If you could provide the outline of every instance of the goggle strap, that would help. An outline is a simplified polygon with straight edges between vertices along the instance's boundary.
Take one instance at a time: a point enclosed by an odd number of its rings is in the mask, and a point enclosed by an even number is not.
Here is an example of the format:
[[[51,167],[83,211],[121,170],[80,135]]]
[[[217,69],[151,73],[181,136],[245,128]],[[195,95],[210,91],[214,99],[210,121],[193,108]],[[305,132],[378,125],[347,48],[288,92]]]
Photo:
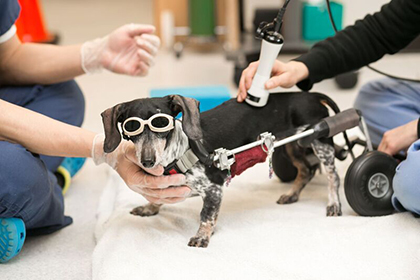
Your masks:
[[[127,140],[128,142],[130,139],[130,137],[128,135],[127,136],[123,130],[122,133],[123,139]]]

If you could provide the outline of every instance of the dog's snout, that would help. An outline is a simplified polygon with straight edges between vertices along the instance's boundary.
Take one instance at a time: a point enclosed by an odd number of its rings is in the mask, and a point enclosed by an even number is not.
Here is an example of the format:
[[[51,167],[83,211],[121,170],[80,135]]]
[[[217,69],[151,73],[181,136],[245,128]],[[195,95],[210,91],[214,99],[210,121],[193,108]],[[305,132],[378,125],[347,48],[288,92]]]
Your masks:
[[[152,168],[154,166],[155,162],[153,161],[142,161],[142,165],[146,168]]]
[[[155,153],[154,149],[150,148],[145,148],[142,150],[141,159],[141,164],[146,168],[150,168],[154,167],[156,160]]]

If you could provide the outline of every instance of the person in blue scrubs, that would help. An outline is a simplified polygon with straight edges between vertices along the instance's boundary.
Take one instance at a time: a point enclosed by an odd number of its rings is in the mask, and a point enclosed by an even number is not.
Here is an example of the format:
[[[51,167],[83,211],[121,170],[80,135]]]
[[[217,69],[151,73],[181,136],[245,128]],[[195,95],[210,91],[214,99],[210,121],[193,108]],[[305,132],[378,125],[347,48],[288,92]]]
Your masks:
[[[157,177],[148,176],[137,164],[133,145],[125,140],[112,154],[105,154],[103,150],[103,136],[81,128],[84,116],[85,104],[82,92],[73,78],[86,73],[95,73],[105,69],[116,73],[134,76],[145,76],[152,65],[160,43],[159,38],[153,35],[154,27],[149,25],[133,24],[124,25],[105,37],[72,46],[62,46],[28,43],[22,44],[16,35],[15,22],[21,12],[17,0],[0,0],[0,263],[9,261],[20,252],[26,235],[37,235],[51,233],[71,224],[72,218],[65,216],[61,181],[56,172],[65,158],[71,162],[74,157],[92,157],[97,164],[106,162],[115,169],[131,189],[141,194],[146,193],[162,203],[171,203],[183,200],[190,189],[184,186],[161,190],[161,186],[183,185],[184,175]],[[159,176],[164,172],[162,166],[147,172]],[[76,161],[71,174],[75,173],[82,163]],[[144,182],[153,182],[145,187]]]

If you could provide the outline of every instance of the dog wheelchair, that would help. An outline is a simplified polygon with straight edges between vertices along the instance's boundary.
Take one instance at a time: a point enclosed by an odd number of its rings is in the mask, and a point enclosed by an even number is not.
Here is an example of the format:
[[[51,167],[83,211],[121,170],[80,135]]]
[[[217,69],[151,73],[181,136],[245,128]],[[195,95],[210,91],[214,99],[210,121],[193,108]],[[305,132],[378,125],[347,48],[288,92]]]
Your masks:
[[[280,149],[274,149],[295,141],[302,147],[309,147],[311,142],[317,139],[329,138],[359,125],[364,133],[366,140],[357,139],[350,141],[346,138],[347,145],[342,147],[335,144],[335,152],[336,158],[343,161],[351,154],[353,160],[346,173],[344,184],[345,196],[352,209],[361,216],[378,216],[391,214],[394,210],[391,201],[393,192],[392,183],[396,168],[402,157],[392,157],[384,153],[375,150],[371,142],[365,122],[360,112],[354,109],[349,109],[332,116],[325,118],[315,125],[306,128],[303,132],[278,140],[268,132],[261,134],[259,140],[232,150],[228,150],[221,148],[216,150],[213,160],[219,169],[229,171],[235,160],[235,154],[260,146],[272,160],[272,170],[281,181],[286,182],[294,180],[297,174],[296,170],[291,163],[285,165]],[[312,150],[308,148],[308,163],[314,167],[319,166],[319,161],[316,156],[310,154]],[[362,154],[356,158],[352,150],[356,144],[364,147]]]

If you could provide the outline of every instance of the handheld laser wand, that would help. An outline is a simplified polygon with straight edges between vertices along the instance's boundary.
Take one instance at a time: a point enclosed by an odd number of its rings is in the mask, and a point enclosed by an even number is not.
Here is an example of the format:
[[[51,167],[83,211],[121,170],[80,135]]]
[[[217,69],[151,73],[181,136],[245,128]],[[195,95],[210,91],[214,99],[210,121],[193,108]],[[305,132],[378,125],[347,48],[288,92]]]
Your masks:
[[[265,22],[261,22],[256,32],[256,39],[262,39],[262,42],[258,68],[250,88],[247,95],[246,102],[251,105],[257,107],[262,107],[266,105],[268,101],[269,93],[264,84],[270,79],[272,67],[283,45],[284,41],[280,31],[284,14],[287,6],[290,0],[285,0],[284,4],[274,21],[270,23]]]

